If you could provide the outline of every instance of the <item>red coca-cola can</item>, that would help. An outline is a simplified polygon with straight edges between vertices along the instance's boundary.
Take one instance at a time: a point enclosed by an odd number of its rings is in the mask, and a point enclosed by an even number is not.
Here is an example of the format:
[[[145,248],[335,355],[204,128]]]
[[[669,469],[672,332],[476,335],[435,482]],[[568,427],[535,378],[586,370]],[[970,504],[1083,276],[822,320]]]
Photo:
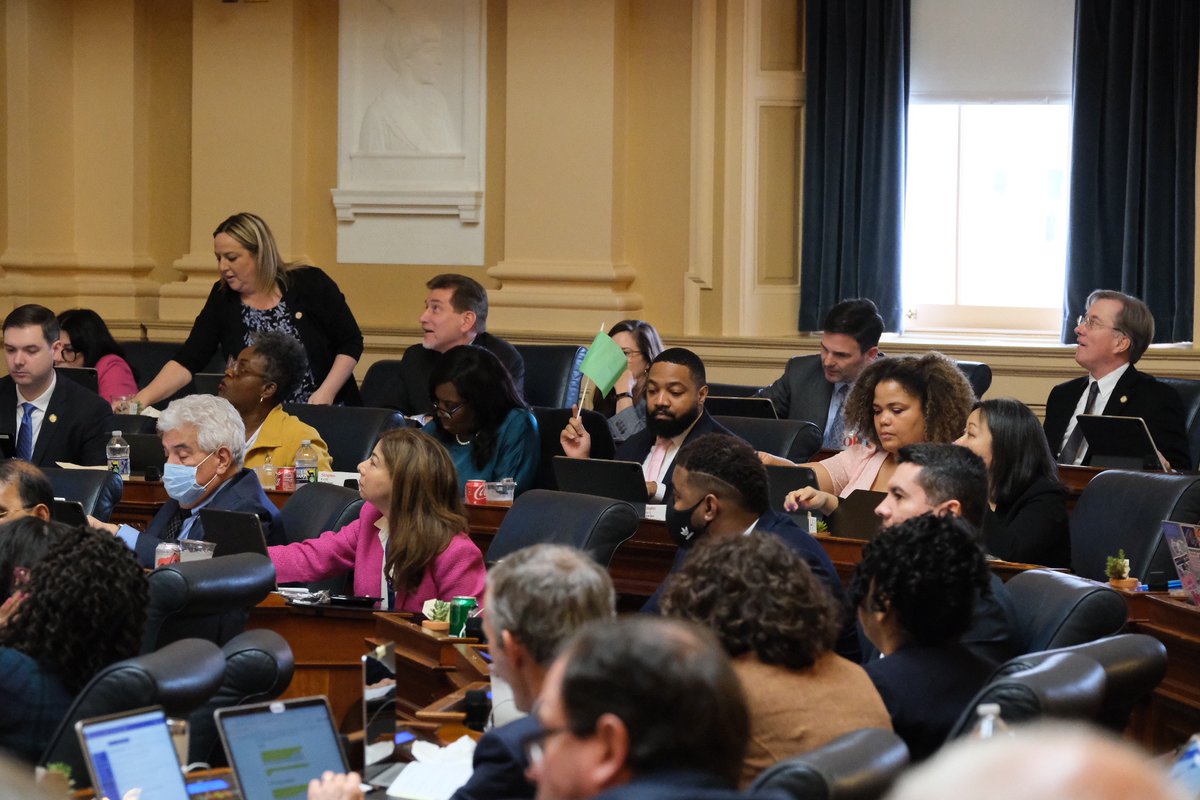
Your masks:
[[[296,468],[290,467],[278,467],[276,473],[276,489],[279,491],[286,491],[291,492],[296,490]]]
[[[465,485],[465,500],[467,504],[475,504],[477,505],[486,504],[486,481],[480,480],[468,480]]]

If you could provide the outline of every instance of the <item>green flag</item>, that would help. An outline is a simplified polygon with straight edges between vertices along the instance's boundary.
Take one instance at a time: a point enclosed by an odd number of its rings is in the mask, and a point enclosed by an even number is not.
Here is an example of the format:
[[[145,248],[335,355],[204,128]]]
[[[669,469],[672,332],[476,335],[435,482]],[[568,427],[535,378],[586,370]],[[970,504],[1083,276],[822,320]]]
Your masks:
[[[612,389],[619,377],[628,368],[628,360],[620,346],[607,334],[599,332],[593,341],[580,367],[582,373],[591,379],[602,395],[607,395]]]

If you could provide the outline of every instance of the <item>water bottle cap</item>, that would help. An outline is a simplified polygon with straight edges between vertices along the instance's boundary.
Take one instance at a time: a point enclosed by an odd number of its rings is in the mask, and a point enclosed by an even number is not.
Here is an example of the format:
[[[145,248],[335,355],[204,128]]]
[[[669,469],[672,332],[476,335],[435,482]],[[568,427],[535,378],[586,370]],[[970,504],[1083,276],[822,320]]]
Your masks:
[[[303,439],[305,440],[302,440],[301,446],[307,446],[311,445],[311,440],[307,439]]]
[[[121,437],[123,432],[119,430],[115,430],[111,433],[113,437]]]
[[[999,704],[991,703],[977,705],[977,716],[999,716],[1001,709]]]

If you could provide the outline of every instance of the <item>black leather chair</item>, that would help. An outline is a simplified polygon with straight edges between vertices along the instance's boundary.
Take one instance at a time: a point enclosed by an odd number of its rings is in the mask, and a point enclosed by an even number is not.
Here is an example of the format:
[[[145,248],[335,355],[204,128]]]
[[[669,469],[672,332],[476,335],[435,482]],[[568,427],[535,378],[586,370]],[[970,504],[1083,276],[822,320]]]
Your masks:
[[[120,414],[113,414],[111,426],[115,430],[120,430],[124,434],[137,434],[142,433],[157,434],[157,418],[148,415]]]
[[[1085,656],[1097,662],[1105,672],[1106,688],[1098,722],[1119,735],[1126,728],[1133,708],[1159,684],[1166,675],[1167,653],[1163,643],[1146,634],[1121,634],[1078,645],[1019,656],[999,666],[996,676],[1012,674],[1036,666],[1058,653],[1073,653]]]
[[[1185,411],[1185,428],[1187,433],[1190,461],[1192,469],[1200,469],[1200,380],[1177,378],[1160,378],[1158,380],[1175,388],[1179,394]]]
[[[364,406],[372,407],[398,409],[397,399],[400,395],[399,388],[401,384],[400,369],[401,359],[386,359],[374,362],[368,369],[359,388]],[[410,414],[418,410],[409,410]]]
[[[814,423],[802,420],[782,419],[769,419],[729,416],[714,416],[715,420],[739,437],[745,440],[756,450],[783,457],[797,463],[807,462],[822,447],[822,432]]]
[[[956,361],[958,368],[967,378],[975,394],[977,399],[981,399],[992,383],[992,370],[986,363],[972,361]]]
[[[142,648],[143,653],[152,652],[171,642],[185,638],[203,638],[221,646],[244,630],[249,609],[265,598],[275,587],[275,568],[268,557],[254,553],[243,553],[224,557],[174,564],[156,569],[148,577],[149,585],[147,615]]]
[[[116,504],[122,499],[124,486],[123,481],[118,474],[105,470],[44,468],[43,470],[50,482],[56,497],[79,502],[82,506],[85,513],[93,516],[102,521],[108,521]]]
[[[297,489],[280,512],[289,542],[296,542],[315,537],[326,531],[338,530],[357,518],[364,502],[356,490],[329,484],[316,483],[303,485]],[[308,587],[313,591],[326,589],[339,593],[345,588],[351,572],[347,570],[345,574],[321,581],[308,583]]]
[[[225,662],[224,674],[220,686],[212,696],[189,715],[189,738],[188,763],[203,762],[215,767],[227,764],[213,716],[218,709],[275,699],[287,689],[294,672],[294,656],[286,640],[276,632],[264,629],[247,631],[230,640],[222,649]]]
[[[90,787],[90,777],[82,756],[74,726],[80,720],[138,709],[146,706],[161,705],[169,717],[184,717],[207,700],[220,686],[225,669],[225,659],[217,646],[210,642],[197,639],[183,639],[156,652],[117,662],[103,669],[94,676],[75,699],[40,760],[41,765],[59,762],[68,765],[76,790]]]
[[[557,489],[553,468],[553,457],[564,455],[559,438],[571,415],[571,408],[551,408],[534,406],[532,410],[537,421],[540,443],[539,465],[535,480],[535,489]],[[587,409],[580,411],[585,430],[592,436],[591,458],[613,459],[615,451],[615,444],[606,419],[600,413]]]
[[[532,406],[559,407],[569,408],[579,401],[581,375],[580,368],[588,348],[574,345],[513,345],[525,363],[524,395],[527,403]]]
[[[349,472],[355,471],[359,463],[367,459],[379,438],[386,431],[407,425],[407,421],[400,412],[385,408],[315,405],[284,403],[283,410],[297,417],[317,430],[328,446],[334,470]]]
[[[485,558],[486,563],[493,564],[512,552],[537,543],[553,543],[569,545],[585,551],[598,563],[607,568],[618,547],[636,532],[640,518],[631,504],[623,501],[565,492],[533,489],[518,497],[506,515],[488,549]]]
[[[948,740],[968,733],[974,728],[977,718],[976,710],[979,705],[993,703],[1000,705],[1000,717],[1009,725],[1045,717],[1092,722],[1100,718],[1106,684],[1104,669],[1095,661],[1083,655],[1067,652],[1050,656],[1031,668],[991,679],[968,704],[949,735]]]
[[[1113,635],[1123,629],[1128,613],[1127,604],[1119,593],[1107,585],[1077,576],[1049,570],[1037,569],[1023,572],[1014,576],[1005,585],[1016,613],[1017,638],[1021,645],[1020,652],[1029,653],[1076,645]]]
[[[1113,470],[1107,470],[1095,476],[1083,491],[1070,517],[1071,569],[1076,574],[1097,580],[1108,580],[1105,571],[1107,556],[1116,556],[1122,548],[1130,562],[1131,575],[1154,587],[1165,588],[1166,583],[1176,577],[1168,548],[1162,538],[1161,520],[1192,522],[1200,520],[1200,475],[1185,475]]]
[[[708,385],[710,396],[725,397],[749,397],[754,395],[763,387],[740,384],[720,383],[710,383]]]
[[[903,740],[892,731],[868,728],[850,732],[813,751],[780,761],[761,772],[748,789],[750,795],[772,793],[796,800],[876,800],[885,795],[909,762],[909,752]]]

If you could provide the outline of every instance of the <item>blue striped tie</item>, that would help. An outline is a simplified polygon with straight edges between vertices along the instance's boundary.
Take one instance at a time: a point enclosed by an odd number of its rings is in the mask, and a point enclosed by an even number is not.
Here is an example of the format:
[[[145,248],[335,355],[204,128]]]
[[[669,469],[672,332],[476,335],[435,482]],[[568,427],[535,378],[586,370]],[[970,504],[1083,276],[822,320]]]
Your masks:
[[[33,425],[32,416],[35,406],[30,402],[22,403],[23,417],[18,431],[16,447],[16,457],[28,461],[32,461],[33,439]]]

